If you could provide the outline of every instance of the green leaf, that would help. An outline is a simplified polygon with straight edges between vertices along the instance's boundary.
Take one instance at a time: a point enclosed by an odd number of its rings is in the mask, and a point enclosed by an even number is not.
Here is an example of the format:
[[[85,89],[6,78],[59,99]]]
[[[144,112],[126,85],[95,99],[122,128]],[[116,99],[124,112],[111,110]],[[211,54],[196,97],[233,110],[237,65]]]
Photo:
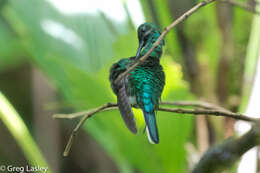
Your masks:
[[[0,117],[13,136],[24,153],[25,156],[32,166],[36,166],[45,167],[49,169],[48,165],[45,160],[38,147],[27,128],[21,117],[12,106],[1,92],[0,93]],[[48,170],[48,173],[51,173],[51,170]]]

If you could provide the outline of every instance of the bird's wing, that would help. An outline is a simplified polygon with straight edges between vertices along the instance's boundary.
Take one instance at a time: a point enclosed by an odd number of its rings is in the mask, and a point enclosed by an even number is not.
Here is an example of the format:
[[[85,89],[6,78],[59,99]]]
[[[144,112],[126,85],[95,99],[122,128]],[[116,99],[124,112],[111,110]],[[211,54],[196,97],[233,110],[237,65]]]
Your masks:
[[[131,132],[135,134],[137,133],[137,129],[135,120],[134,115],[132,111],[131,105],[130,105],[128,97],[126,93],[126,86],[123,78],[120,83],[119,85],[120,87],[117,94],[117,101],[120,112],[123,119],[126,125]]]

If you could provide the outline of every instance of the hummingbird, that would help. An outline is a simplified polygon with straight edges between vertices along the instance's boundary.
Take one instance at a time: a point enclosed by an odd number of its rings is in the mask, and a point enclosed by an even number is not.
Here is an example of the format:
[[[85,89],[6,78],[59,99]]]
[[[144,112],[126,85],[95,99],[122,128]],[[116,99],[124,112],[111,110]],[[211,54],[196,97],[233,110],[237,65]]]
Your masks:
[[[138,27],[137,31],[138,35],[139,44],[136,55],[128,58],[124,58],[113,64],[110,69],[110,73],[109,78],[113,92],[117,95],[117,101],[120,113],[126,125],[131,132],[135,134],[137,133],[137,129],[135,120],[134,115],[132,111],[132,106],[136,108],[141,108],[142,110],[146,126],[146,130],[149,141],[154,144],[159,144],[159,139],[158,130],[156,121],[155,112],[159,106],[159,102],[165,83],[165,75],[162,67],[160,64],[160,59],[162,54],[162,50],[164,43],[163,39],[156,48],[152,52],[146,60],[137,66],[134,70],[129,73],[117,83],[115,81],[119,75],[125,71],[131,66],[136,63],[136,61],[146,54],[159,37],[161,33],[155,25],[151,23],[144,23]]]

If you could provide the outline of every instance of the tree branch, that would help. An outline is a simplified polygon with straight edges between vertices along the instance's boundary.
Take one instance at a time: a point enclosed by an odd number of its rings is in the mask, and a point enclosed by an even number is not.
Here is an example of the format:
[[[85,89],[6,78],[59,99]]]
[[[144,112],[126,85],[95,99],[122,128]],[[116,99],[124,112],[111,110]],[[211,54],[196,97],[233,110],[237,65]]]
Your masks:
[[[234,138],[234,137],[226,139],[223,143],[214,147],[211,147],[208,151],[204,153],[200,160],[195,166],[192,172],[193,173],[209,173],[221,172],[226,169],[233,165],[242,155],[250,149],[260,144],[260,125],[258,120],[254,126],[253,126],[251,130],[244,135],[238,138]]]
[[[134,64],[130,67],[124,72],[119,75],[115,81],[115,83],[117,83],[130,72],[136,67],[147,59],[152,52],[159,44],[164,38],[170,30],[174,28],[176,25],[180,23],[186,19],[195,12],[202,7],[210,3],[216,1],[214,0],[206,0],[199,3],[185,13],[177,19],[171,24],[167,27],[166,27],[160,36],[157,40],[153,45],[149,51],[143,56]]]
[[[84,115],[88,115],[87,119],[88,118],[89,118],[94,114],[98,112],[101,112],[109,110],[116,108],[117,110],[117,104],[113,103],[108,103],[106,104],[105,104],[97,108],[91,109],[93,110],[88,110],[80,112],[69,114],[55,114],[54,113],[53,118],[58,119],[72,119],[80,117]],[[97,109],[101,109],[99,110],[97,112]],[[91,116],[89,115],[90,113],[91,115]]]
[[[202,101],[164,101],[159,104],[161,105],[167,105],[182,106],[182,107],[186,106],[190,106],[199,108],[208,109],[218,109],[227,111],[229,111],[224,108],[210,103]]]
[[[159,107],[158,109],[159,111],[170,112],[181,114],[185,114],[202,115],[207,115],[220,116],[229,117],[234,119],[241,120],[249,122],[255,122],[258,120],[254,118],[252,118],[248,116],[242,115],[244,114],[230,112],[218,110],[194,110],[190,109],[172,108],[163,108]]]
[[[209,103],[201,101],[168,101],[166,102],[161,102],[160,106],[161,105],[182,106],[189,106],[194,107],[194,109],[172,108],[168,108],[160,107],[159,106],[158,111],[169,112],[181,114],[206,115],[221,116],[223,116],[233,118],[237,120],[241,120],[254,123],[258,121],[258,119],[252,118],[248,116],[238,113],[234,113],[216,105]],[[91,117],[97,113],[110,110],[118,109],[118,105],[114,103],[108,103],[93,109],[76,113],[68,114],[57,114],[53,115],[53,118],[60,119],[72,119],[77,118],[83,116],[80,120],[79,122],[73,130],[71,134],[68,142],[66,146],[65,150],[63,154],[64,156],[68,156],[70,150],[74,139],[77,134],[79,130],[87,119]]]
[[[95,114],[99,112],[107,110],[116,106],[118,104],[108,103],[93,109],[89,111],[85,111],[77,113],[71,114],[70,113],[69,119],[75,118],[80,116],[84,115],[76,126],[73,130],[71,134],[68,142],[64,151],[63,156],[68,156],[69,153],[74,139],[78,132],[80,128],[88,118],[89,118]],[[65,117],[64,114],[57,114],[52,117],[57,118]]]

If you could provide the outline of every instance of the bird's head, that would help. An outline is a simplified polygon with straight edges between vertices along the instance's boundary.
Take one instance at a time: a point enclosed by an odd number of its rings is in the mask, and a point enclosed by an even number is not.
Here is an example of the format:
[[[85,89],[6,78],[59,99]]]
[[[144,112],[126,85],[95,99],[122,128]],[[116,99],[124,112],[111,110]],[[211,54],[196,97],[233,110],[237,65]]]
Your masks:
[[[159,30],[154,24],[150,23],[146,22],[148,23],[143,23],[143,24],[139,26],[137,32],[138,32],[138,36],[139,44],[136,56],[137,58],[139,57],[142,50],[148,43],[152,44],[157,40],[160,35],[161,34]],[[164,41],[162,41],[162,44],[164,44]]]

